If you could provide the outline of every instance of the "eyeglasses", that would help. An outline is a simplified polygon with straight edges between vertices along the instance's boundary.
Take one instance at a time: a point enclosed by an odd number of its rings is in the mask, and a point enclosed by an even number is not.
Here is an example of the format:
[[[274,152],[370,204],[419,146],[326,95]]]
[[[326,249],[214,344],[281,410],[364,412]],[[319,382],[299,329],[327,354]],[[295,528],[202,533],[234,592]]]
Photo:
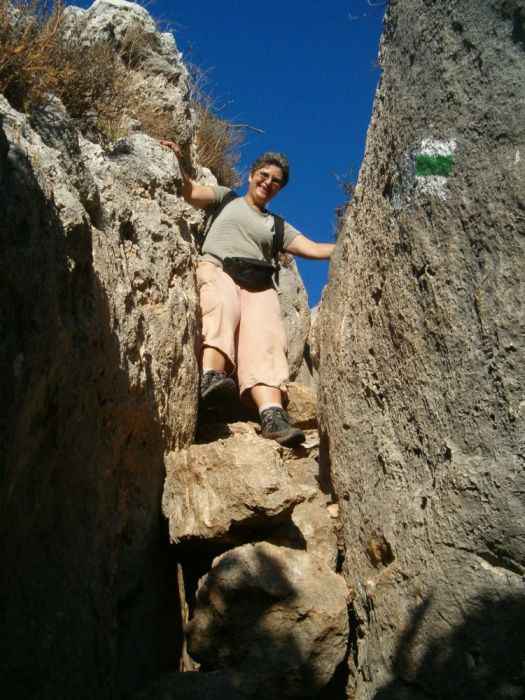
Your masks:
[[[255,175],[260,182],[268,181],[271,187],[278,188],[282,187],[282,180],[273,176],[268,172],[264,170],[256,171]]]

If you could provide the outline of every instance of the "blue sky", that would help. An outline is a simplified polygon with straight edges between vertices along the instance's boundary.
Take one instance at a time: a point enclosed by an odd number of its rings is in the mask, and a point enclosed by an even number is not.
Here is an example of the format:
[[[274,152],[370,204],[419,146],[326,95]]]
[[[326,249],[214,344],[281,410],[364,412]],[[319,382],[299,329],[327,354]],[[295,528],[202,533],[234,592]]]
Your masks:
[[[334,209],[346,199],[336,178],[356,180],[362,159],[375,90],[380,72],[376,64],[385,3],[380,0],[284,0],[260,4],[238,0],[176,0],[172,2],[159,0],[142,3],[154,17],[170,28],[185,59],[207,71],[208,85],[222,116],[237,123],[246,123],[263,130],[264,134],[247,131],[239,168],[246,173],[251,162],[266,149],[286,153],[291,165],[290,184],[271,202],[271,209],[282,215],[304,234],[318,241],[333,241]],[[299,268],[308,291],[310,307],[317,303],[327,278],[328,262],[298,260]],[[86,7],[92,3],[83,1],[67,3]]]

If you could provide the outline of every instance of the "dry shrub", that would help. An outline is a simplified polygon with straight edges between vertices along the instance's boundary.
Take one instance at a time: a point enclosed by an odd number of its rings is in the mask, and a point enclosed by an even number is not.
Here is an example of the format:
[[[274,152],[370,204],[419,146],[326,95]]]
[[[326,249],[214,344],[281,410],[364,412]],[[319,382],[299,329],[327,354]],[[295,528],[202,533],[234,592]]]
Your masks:
[[[210,169],[220,184],[230,187],[238,187],[241,183],[241,176],[236,167],[239,159],[239,150],[244,140],[244,129],[221,118],[215,112],[211,96],[206,92],[207,74],[199,68],[190,64],[189,69],[191,84],[190,98],[196,112],[197,119],[196,142],[196,155],[200,164]]]
[[[10,3],[9,0],[0,0],[0,90],[17,110],[26,110],[28,103],[37,104],[42,102],[46,93],[54,91],[59,77],[54,69],[55,58],[64,23],[63,6],[61,2],[57,2],[53,5],[45,0],[35,0],[31,2]]]
[[[21,111],[27,111],[32,107],[44,104],[51,93],[60,97],[70,115],[79,121],[83,130],[95,130],[107,136],[118,135],[123,111],[129,103],[130,99],[126,69],[109,43],[89,44],[85,42],[82,24],[67,26],[65,19],[63,2],[59,1],[52,3],[45,0],[11,3],[6,0],[0,0],[0,89],[12,106]]]
[[[117,49],[119,54],[126,65],[132,68],[136,68],[150,55],[151,51],[156,49],[157,45],[157,40],[154,35],[146,31],[139,22],[135,21],[126,32]]]
[[[215,176],[220,184],[231,187],[238,187],[241,182],[241,177],[236,167],[239,157],[238,150],[244,139],[242,131],[237,129],[229,122],[220,118],[201,106],[197,106],[196,152],[199,163],[204,166],[209,168]]]
[[[131,74],[155,49],[157,38],[138,24],[130,28],[118,46],[107,43],[88,43],[82,22],[66,22],[62,0],[13,0],[0,0],[0,90],[15,109],[25,111],[45,103],[51,94],[57,95],[62,101],[70,116],[78,121],[80,128],[92,137],[100,136],[112,138],[124,135],[124,119],[127,114],[135,115],[143,130],[154,138],[178,138],[173,132],[172,114],[160,105],[146,104],[133,92]],[[240,184],[240,176],[236,168],[239,156],[238,150],[243,140],[244,130],[217,116],[210,98],[203,89],[206,78],[204,71],[193,69],[192,100],[197,116],[196,148],[199,162],[210,169],[221,183],[233,187]]]
[[[67,80],[59,80],[55,92],[62,100],[70,116],[78,120],[81,128],[85,131],[98,131],[110,138],[122,135],[124,113],[130,103],[131,97],[128,72],[109,43],[84,44],[81,39],[81,29],[76,29],[74,34],[69,36],[64,40],[55,65],[60,76],[67,76]]]
[[[142,131],[155,139],[171,139],[177,141],[178,135],[172,132],[174,130],[172,113],[156,109],[154,105],[146,104],[138,96],[133,96],[131,103],[131,111],[136,117],[140,124]]]
[[[130,99],[128,104],[130,115],[138,121],[142,130],[151,137],[157,139],[170,139],[177,140],[177,135],[174,131],[173,109],[163,100],[156,100],[151,95],[151,85],[146,90],[144,83],[147,79],[148,69],[141,70],[142,65],[159,49],[158,37],[148,31],[138,22],[134,22],[126,31],[116,48],[124,64],[130,69]]]

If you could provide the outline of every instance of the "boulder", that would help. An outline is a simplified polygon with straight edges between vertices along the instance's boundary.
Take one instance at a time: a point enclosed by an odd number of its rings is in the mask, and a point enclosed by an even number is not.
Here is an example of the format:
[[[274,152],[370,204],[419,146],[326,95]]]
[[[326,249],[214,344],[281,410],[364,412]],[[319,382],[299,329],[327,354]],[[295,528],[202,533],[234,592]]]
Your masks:
[[[345,655],[349,628],[347,610],[348,591],[344,580],[319,561],[305,552],[279,547],[263,542],[236,548],[215,559],[211,570],[200,583],[194,617],[187,626],[188,650],[208,670],[227,670],[253,698],[313,698],[328,682]]]
[[[286,408],[292,425],[304,429],[312,429],[317,427],[317,395],[314,389],[296,382],[290,382],[288,387],[287,402]]]
[[[186,449],[171,453],[166,460],[167,472],[163,498],[163,512],[169,520],[171,541],[175,542],[195,538],[202,538],[220,542],[239,542],[234,538],[241,536],[240,530],[290,518],[293,507],[314,494],[314,489],[300,484],[296,486],[283,466],[282,456],[283,450],[276,442],[263,439],[257,434],[254,424],[240,424],[227,425],[226,432],[227,436],[206,444],[195,444]]]
[[[304,448],[300,451],[304,455],[293,454],[284,460],[284,466],[296,488],[305,492],[309,490],[310,494],[305,501],[296,505],[289,519],[265,534],[265,540],[277,545],[303,550],[319,558],[332,570],[336,571],[342,544],[340,540],[340,524],[334,511],[337,505],[332,502],[332,496],[328,490],[324,491],[319,469],[317,444],[311,442],[311,448]]]
[[[338,565],[339,547],[337,528],[337,521],[332,517],[330,509],[334,505],[327,502],[327,497],[317,496],[295,506],[290,520],[269,532],[265,536],[265,541],[280,546],[303,550],[318,558],[333,571],[336,571]]]

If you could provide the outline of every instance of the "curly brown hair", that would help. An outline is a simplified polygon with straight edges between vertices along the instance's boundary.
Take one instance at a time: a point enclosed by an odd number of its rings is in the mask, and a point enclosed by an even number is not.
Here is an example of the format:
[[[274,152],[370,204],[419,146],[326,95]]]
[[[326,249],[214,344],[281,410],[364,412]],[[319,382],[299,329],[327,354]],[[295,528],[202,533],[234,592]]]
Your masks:
[[[253,162],[250,169],[250,175],[252,175],[266,165],[273,165],[279,167],[282,172],[282,187],[286,186],[289,180],[289,163],[287,158],[283,154],[275,152],[266,152]]]

